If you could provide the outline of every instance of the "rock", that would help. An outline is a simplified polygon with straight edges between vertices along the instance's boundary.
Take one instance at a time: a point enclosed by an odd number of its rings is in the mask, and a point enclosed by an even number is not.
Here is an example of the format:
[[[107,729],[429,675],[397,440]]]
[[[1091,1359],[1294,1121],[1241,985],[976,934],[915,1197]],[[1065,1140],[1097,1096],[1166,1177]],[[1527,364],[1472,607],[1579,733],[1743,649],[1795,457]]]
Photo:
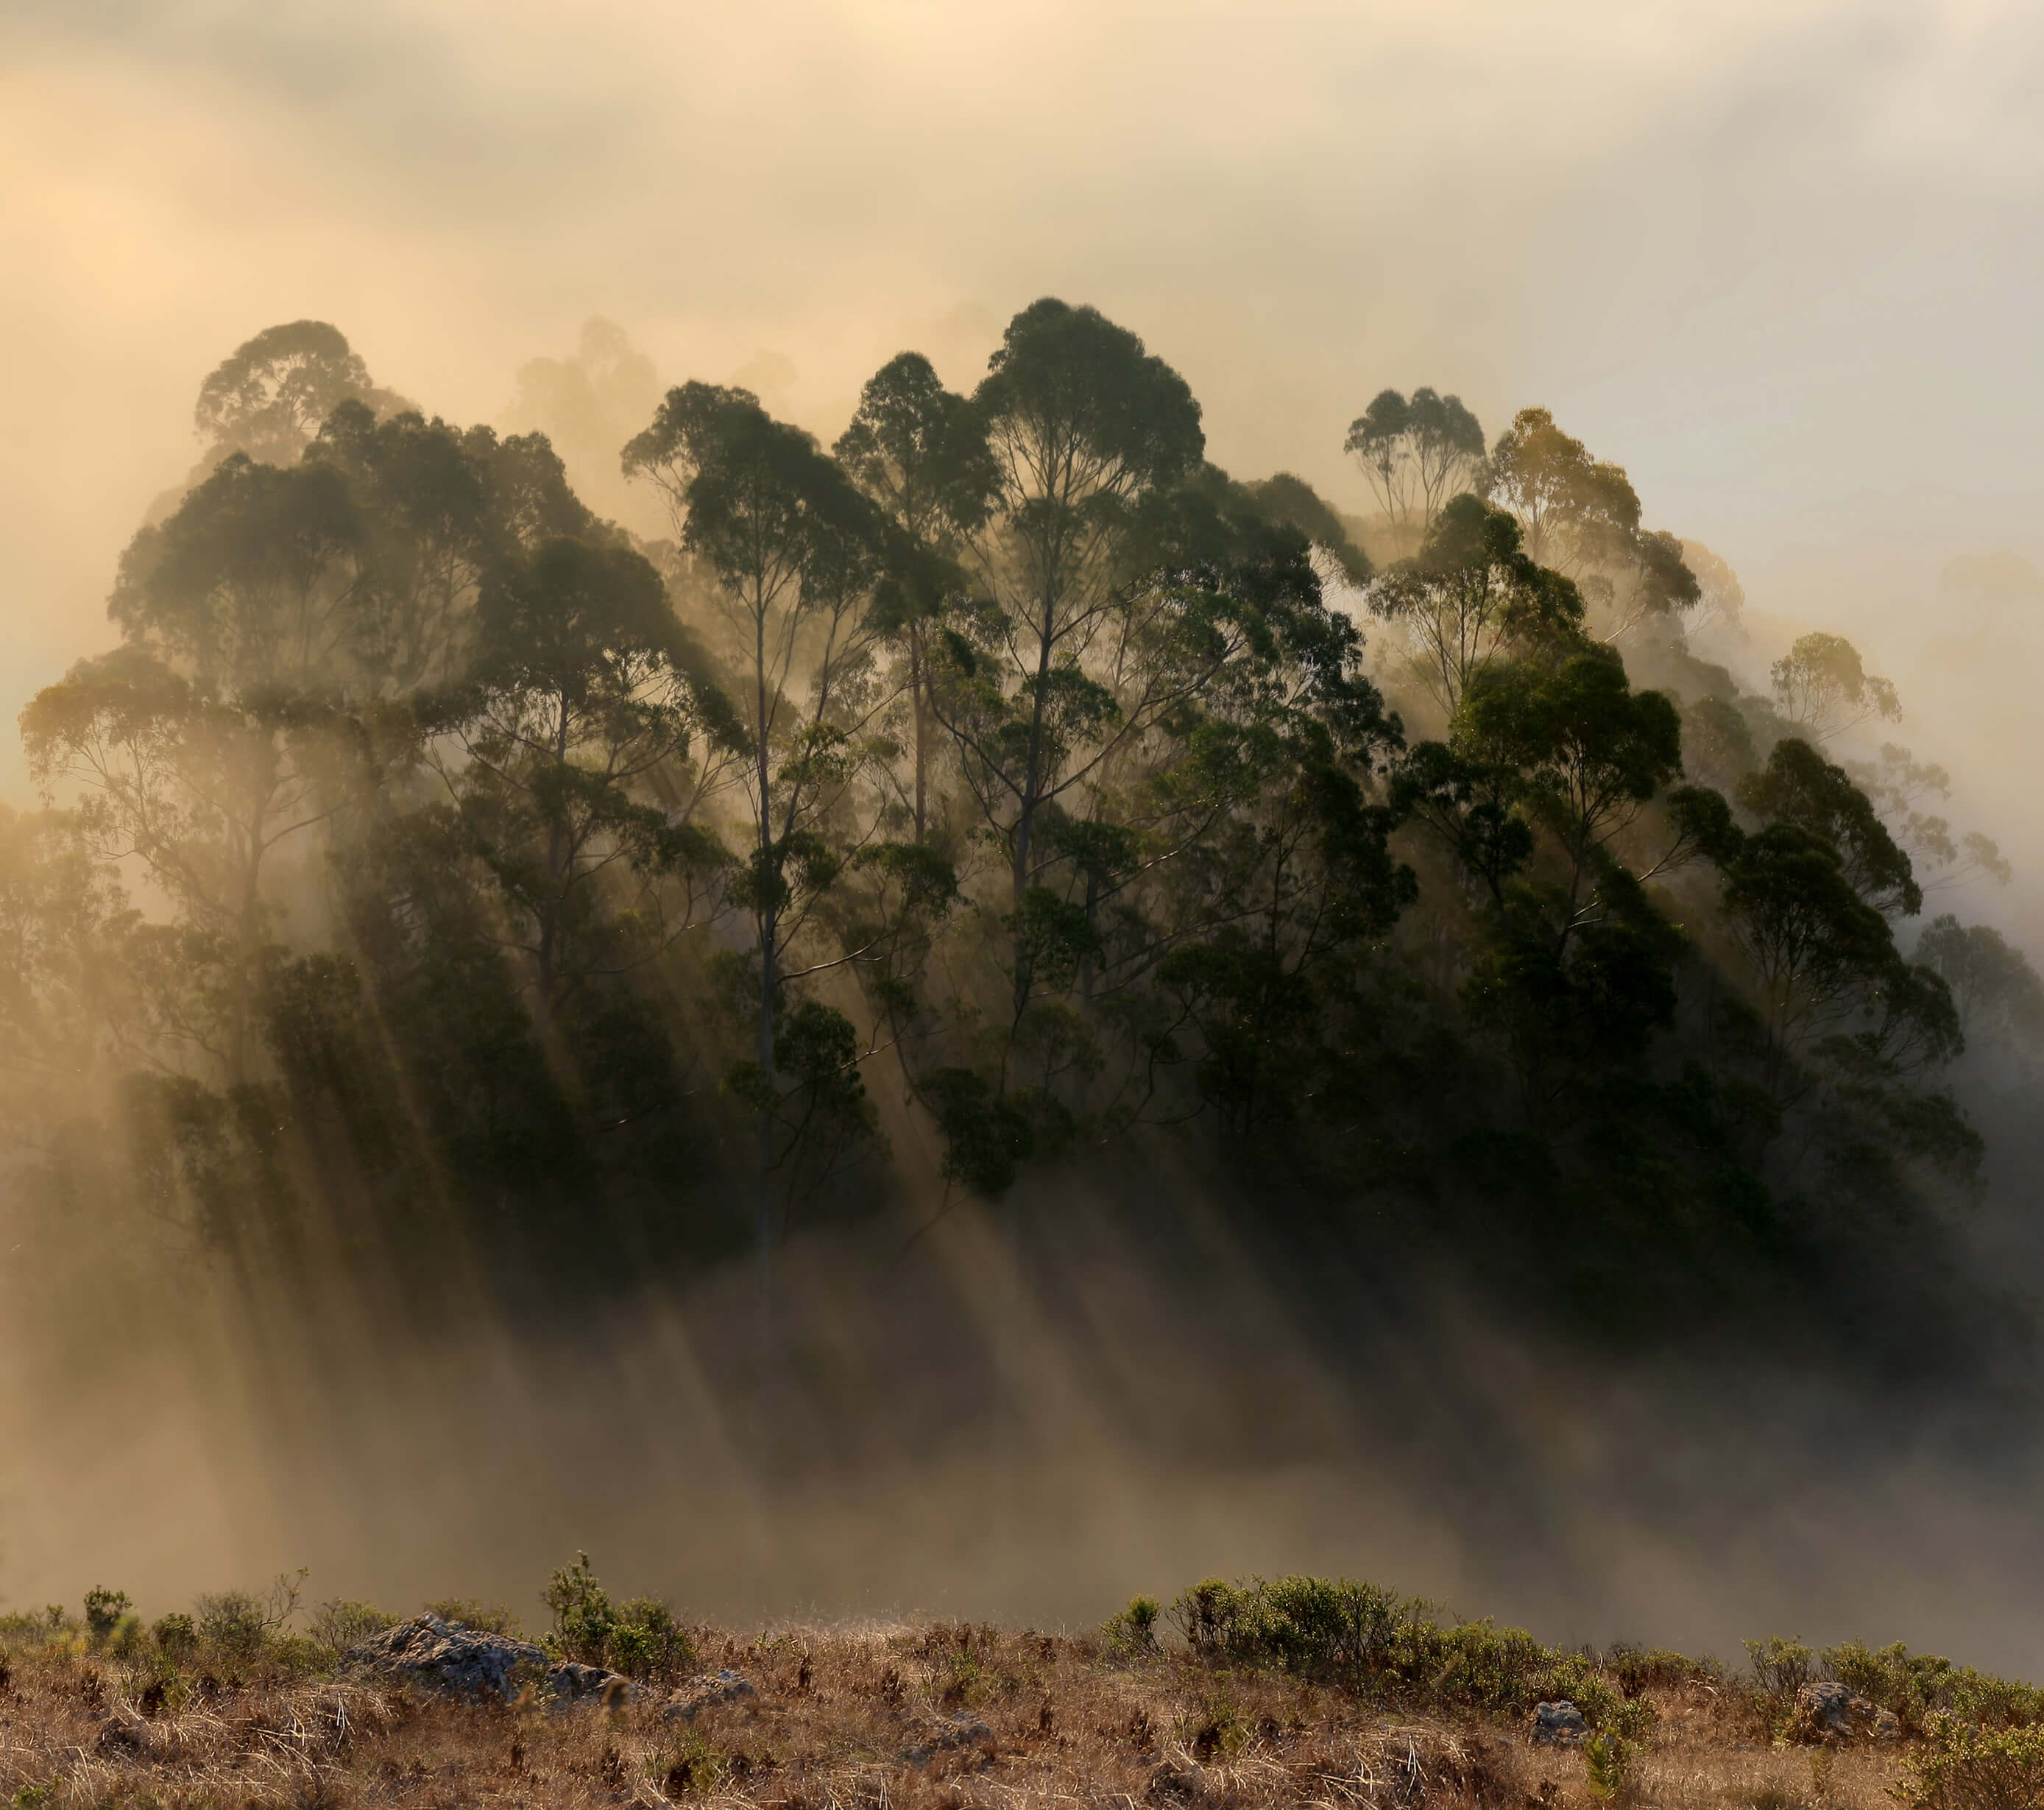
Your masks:
[[[986,1723],[961,1714],[943,1725],[931,1741],[908,1750],[903,1757],[910,1765],[923,1766],[940,1754],[970,1747],[991,1750],[995,1743],[993,1731]]]
[[[1213,1795],[1203,1769],[1195,1763],[1181,1766],[1166,1762],[1158,1765],[1151,1773],[1144,1793],[1144,1800],[1153,1805],[1189,1810],[1212,1803]]]
[[[1578,1747],[1587,1739],[1589,1731],[1582,1713],[1573,1703],[1565,1700],[1538,1704],[1534,1712],[1530,1730],[1531,1739],[1536,1744]]]
[[[606,1708],[632,1700],[636,1696],[636,1687],[628,1677],[604,1668],[571,1662],[559,1662],[548,1669],[548,1683],[556,1704],[567,1704],[599,1699]]]
[[[727,1668],[712,1674],[703,1674],[688,1681],[678,1689],[662,1712],[664,1720],[692,1720],[703,1710],[736,1701],[756,1699],[757,1693],[751,1682],[738,1672]]]
[[[94,1744],[97,1750],[107,1755],[135,1758],[152,1755],[156,1743],[154,1732],[146,1721],[132,1711],[123,1711],[106,1720],[98,1729]]]
[[[524,1688],[544,1682],[557,1705],[565,1705],[600,1697],[609,1701],[632,1694],[631,1681],[602,1668],[553,1660],[534,1643],[478,1630],[428,1614],[397,1624],[359,1643],[346,1654],[346,1662],[429,1693],[473,1702],[490,1698],[514,1701]]]
[[[1796,1694],[1795,1712],[1797,1734],[1802,1740],[1828,1744],[1856,1739],[1881,1741],[1898,1739],[1901,1731],[1899,1720],[1891,1712],[1850,1691],[1847,1686],[1837,1682],[1821,1682],[1800,1687]]]

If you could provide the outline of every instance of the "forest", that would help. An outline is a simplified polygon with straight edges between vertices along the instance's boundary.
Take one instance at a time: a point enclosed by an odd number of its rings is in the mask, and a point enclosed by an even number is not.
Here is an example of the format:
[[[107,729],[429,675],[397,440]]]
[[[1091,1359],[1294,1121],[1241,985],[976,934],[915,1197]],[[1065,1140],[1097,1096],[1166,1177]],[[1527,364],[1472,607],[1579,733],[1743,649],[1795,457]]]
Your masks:
[[[382,388],[334,327],[303,321],[259,333],[207,376],[196,402],[201,463],[136,531],[112,574],[106,648],[32,699],[20,725],[42,802],[0,824],[0,1118],[34,1316],[118,1315],[197,1274],[271,1302],[344,1291],[375,1316],[430,1317],[458,1286],[559,1317],[659,1278],[750,1266],[759,1325],[771,1328],[784,1253],[813,1227],[865,1226],[906,1250],[955,1214],[989,1212],[1013,1235],[1073,1205],[1072,1177],[1151,1201],[1159,1237],[1188,1174],[1308,1270],[1327,1251],[1385,1274],[1449,1266],[1513,1309],[1593,1341],[1653,1343],[1703,1328],[1902,1365],[1958,1362],[2015,1317],[1960,1259],[1988,1154],[1965,1076],[2022,1070],[2044,1043],[2044,988],[2019,949],[1961,916],[1961,886],[2008,878],[1996,845],[1938,814],[1946,775],[1881,735],[1902,702],[1843,636],[1813,629],[1749,689],[1689,644],[1742,605],[1727,562],[1648,520],[1628,476],[1531,406],[1491,436],[1454,394],[1383,390],[1347,437],[1374,512],[1346,515],[1288,472],[1243,478],[1209,463],[1197,398],[1135,333],[1089,308],[1045,298],[1016,315],[970,394],[909,351],[874,373],[848,428],[828,447],[736,386],[674,387],[614,459],[670,523],[648,539],[594,513],[544,436],[452,424]]]

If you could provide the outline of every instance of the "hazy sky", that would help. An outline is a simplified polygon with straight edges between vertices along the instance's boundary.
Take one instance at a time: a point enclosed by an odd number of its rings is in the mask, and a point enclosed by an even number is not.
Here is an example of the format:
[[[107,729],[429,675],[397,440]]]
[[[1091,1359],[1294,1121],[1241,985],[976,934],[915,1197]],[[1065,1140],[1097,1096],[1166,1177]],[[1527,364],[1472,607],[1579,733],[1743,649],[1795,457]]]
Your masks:
[[[6,710],[106,636],[102,606],[115,555],[144,506],[191,463],[190,402],[204,371],[259,327],[310,314],[340,325],[382,381],[460,419],[500,417],[527,357],[567,352],[588,315],[620,321],[670,380],[727,377],[770,351],[793,370],[780,401],[808,426],[834,432],[870,370],[912,340],[964,385],[1008,313],[1043,292],[1097,302],[1181,368],[1206,405],[1212,455],[1244,475],[1289,465],[1354,505],[1363,489],[1339,452],[1344,425],[1383,384],[1458,389],[1491,429],[1534,400],[1634,475],[1653,521],[1718,545],[1769,606],[1873,635],[1953,551],[2004,545],[2040,553],[2038,309],[2044,171],[2044,10],[2031,5],[1719,1],[1692,6],[1083,0],[0,0],[0,591],[10,613],[0,680]],[[12,747],[0,755],[0,790],[19,785]]]

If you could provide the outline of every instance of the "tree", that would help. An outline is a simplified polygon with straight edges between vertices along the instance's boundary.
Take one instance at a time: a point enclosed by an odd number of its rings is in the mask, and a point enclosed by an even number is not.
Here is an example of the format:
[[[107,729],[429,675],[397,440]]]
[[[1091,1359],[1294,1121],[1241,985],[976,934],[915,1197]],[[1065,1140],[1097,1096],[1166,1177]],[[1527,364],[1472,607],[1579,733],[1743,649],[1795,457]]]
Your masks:
[[[305,465],[344,480],[360,525],[360,574],[349,600],[350,636],[334,666],[357,694],[389,699],[459,681],[471,661],[477,605],[488,573],[551,539],[601,539],[602,531],[568,486],[559,459],[538,435],[501,440],[490,428],[459,429],[408,410],[378,422],[359,402],[344,402],[326,421],[306,455]]]
[[[1949,913],[1934,918],[1919,936],[1915,959],[1937,973],[1947,984],[1961,1022],[1969,1032],[1990,1031],[2034,1050],[2044,1046],[2044,984],[2025,954],[1988,925],[1963,926]]]
[[[1873,717],[1899,721],[1903,711],[1895,687],[1888,680],[1865,673],[1859,652],[1843,637],[1823,632],[1812,632],[1799,638],[1788,653],[1769,669],[1773,690],[1783,717],[1791,724],[1823,742]]]
[[[1742,621],[1746,600],[1743,589],[1734,569],[1723,557],[1700,541],[1685,538],[1678,543],[1681,560],[1695,578],[1699,590],[1698,601],[1687,618],[1687,627],[1692,632],[1714,626],[1737,629]]]
[[[1520,410],[1493,448],[1486,472],[1489,494],[1520,522],[1528,554],[1536,561],[1576,576],[1589,565],[1606,563],[1623,551],[1639,525],[1642,508],[1623,468],[1592,459],[1582,442],[1560,430],[1549,410],[1535,407]]]
[[[1455,395],[1443,398],[1430,387],[1421,387],[1408,399],[1393,389],[1381,391],[1350,427],[1343,444],[1367,477],[1396,540],[1407,544],[1426,534],[1449,498],[1475,482],[1485,449],[1480,423]]]
[[[312,465],[285,471],[231,456],[161,526],[143,529],[125,555],[110,609],[129,644],[116,653],[83,663],[32,701],[21,718],[33,770],[45,788],[63,781],[85,787],[78,824],[104,858],[140,857],[194,924],[229,940],[234,1001],[219,1057],[234,1080],[247,1073],[252,982],[271,919],[263,890],[266,863],[279,844],[328,820],[342,801],[332,764],[349,740],[334,679],[353,631],[364,540],[361,517],[340,473]]]
[[[755,1120],[755,1217],[763,1298],[770,1299],[773,1219],[770,1177],[774,1167],[782,993],[788,984],[851,958],[832,956],[790,972],[784,959],[844,870],[847,838],[832,839],[833,820],[864,757],[857,741],[876,701],[863,686],[877,630],[870,610],[882,540],[877,511],[805,433],[770,417],[747,394],[693,382],[669,393],[651,426],[626,448],[625,471],[648,477],[678,509],[682,542],[713,575],[744,678],[743,728],[753,852],[733,895],[753,920],[758,973],[756,1060],[736,1084],[752,1101]],[[809,1035],[806,1044],[827,1047],[832,1040]]]
[[[1913,916],[1921,910],[1923,897],[1909,856],[1896,843],[1869,799],[1842,767],[1828,762],[1807,742],[1792,737],[1777,744],[1765,767],[1741,781],[1736,790],[1739,802],[1769,824],[1793,824],[1822,839],[1837,855],[1842,875],[1869,905],[1885,914]]]
[[[479,655],[470,682],[434,704],[428,724],[449,733],[463,756],[457,764],[435,749],[429,756],[458,808],[471,846],[496,880],[511,919],[510,941],[529,966],[538,1030],[544,1039],[565,995],[595,977],[618,974],[653,957],[697,922],[724,859],[721,844],[697,818],[706,791],[714,790],[728,755],[713,742],[701,765],[689,760],[703,717],[660,577],[642,556],[627,549],[559,539],[493,572],[478,607]],[[616,876],[629,873],[636,909],[628,923],[604,909]],[[668,801],[652,790],[663,779]]]
[[[1197,677],[1180,671],[1141,677],[1121,696],[1099,675],[1124,670],[1112,657],[1117,640],[1144,633],[1170,611],[1166,594],[1135,582],[1154,563],[1143,559],[1146,505],[1195,467],[1204,447],[1198,406],[1181,378],[1135,336],[1092,309],[1045,298],[1014,317],[974,398],[1000,475],[998,502],[971,551],[989,598],[974,636],[952,636],[932,706],[960,748],[967,785],[1009,859],[1017,1002],[1026,1000],[1029,963],[1020,915],[1043,858],[1035,836],[1042,813],[1096,772],[1112,751],[1184,696]]]
[[[574,354],[563,358],[536,357],[517,370],[516,396],[501,421],[505,429],[519,434],[543,434],[574,464],[580,488],[607,514],[624,508],[628,495],[616,463],[617,448],[657,406],[663,392],[651,360],[634,345],[622,327],[600,317],[583,322]]]
[[[1700,584],[1685,562],[1683,542],[1666,532],[1642,530],[1641,502],[1623,467],[1593,459],[1582,442],[1562,431],[1545,408],[1523,409],[1500,436],[1485,467],[1486,494],[1520,521],[1529,556],[1577,581],[1595,607],[1605,640],[1620,643],[1649,621],[1678,619],[1703,601]]]
[[[1895,959],[1892,932],[1883,914],[1862,899],[1835,844],[1819,833],[1794,822],[1779,822],[1744,839],[1727,870],[1723,902],[1753,969],[1767,1037],[1763,1070],[1770,1092],[1782,1093],[1790,1059],[1799,1046],[1865,1011],[1868,991],[1892,970]]]
[[[1435,521],[1419,555],[1389,568],[1369,591],[1371,611],[1400,629],[1408,648],[1408,670],[1448,718],[1455,715],[1473,676],[1504,654],[1566,641],[1579,633],[1584,606],[1573,582],[1539,567],[1523,549],[1520,528],[1512,516],[1470,494],[1451,501]]]
[[[1556,952],[1562,955],[1578,929],[1604,915],[1595,885],[1608,867],[1610,845],[1638,820],[1643,809],[1681,773],[1679,717],[1671,701],[1657,691],[1632,692],[1621,660],[1605,649],[1574,655],[1549,671],[1523,663],[1493,668],[1477,676],[1458,713],[1453,738],[1458,751],[1485,767],[1514,772],[1523,807],[1551,840],[1561,869],[1552,917]],[[1665,871],[1679,856],[1673,850],[1632,878],[1641,884]]]
[[[833,449],[838,459],[900,532],[888,559],[887,631],[905,659],[912,744],[911,814],[916,840],[928,836],[929,770],[936,731],[931,709],[931,637],[963,582],[955,562],[966,539],[985,525],[1001,481],[978,413],[964,398],[944,390],[926,357],[905,352],[882,368],[865,386],[858,411]]]
[[[1918,762],[1908,749],[1890,742],[1882,744],[1877,762],[1849,762],[1844,769],[1889,824],[1918,873],[1925,875],[1924,893],[1950,890],[1984,876],[2005,887],[2012,878],[2013,870],[1993,840],[1977,830],[1955,836],[1947,818],[1919,807],[1921,801],[1948,797],[1952,780],[1940,764]]]
[[[375,413],[390,413],[405,407],[402,399],[375,386],[363,359],[339,330],[325,322],[305,320],[268,328],[243,344],[209,375],[202,385],[194,411],[195,431],[209,449],[206,462],[208,469],[232,452],[280,467],[294,463],[325,421],[345,402],[357,402]]]

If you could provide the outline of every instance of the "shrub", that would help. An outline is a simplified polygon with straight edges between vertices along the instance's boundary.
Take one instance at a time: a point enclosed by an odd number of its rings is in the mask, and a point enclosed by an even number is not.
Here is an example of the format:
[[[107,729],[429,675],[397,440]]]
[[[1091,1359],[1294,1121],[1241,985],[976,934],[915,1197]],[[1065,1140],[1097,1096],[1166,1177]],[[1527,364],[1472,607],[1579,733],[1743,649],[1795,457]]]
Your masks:
[[[158,1620],[151,1629],[151,1637],[159,1653],[175,1663],[194,1654],[199,1643],[199,1635],[193,1616],[179,1611],[167,1615]]]
[[[594,1574],[587,1553],[578,1551],[574,1565],[555,1571],[542,1597],[553,1616],[553,1643],[566,1657],[582,1663],[600,1666],[605,1663],[610,1635],[617,1622],[615,1604]]]
[[[443,1620],[484,1632],[515,1636],[520,1632],[517,1618],[502,1604],[487,1605],[477,1600],[451,1597],[437,1600],[425,1604],[427,1611]]]
[[[1539,1701],[1565,1697],[1576,1703],[1592,1727],[1632,1741],[1643,1737],[1655,1718],[1650,1701],[1627,1693],[1589,1657],[1548,1648],[1523,1631],[1485,1622],[1442,1625],[1431,1605],[1365,1582],[1295,1577],[1238,1585],[1209,1578],[1178,1597],[1170,1615],[1195,1655],[1211,1662],[1275,1669],[1418,1708],[1502,1716],[1522,1715]],[[1656,1666],[1692,1676],[1708,1670],[1703,1664],[1670,1654],[1656,1656]]]
[[[87,1631],[95,1640],[104,1641],[113,1634],[132,1608],[132,1604],[126,1593],[95,1585],[85,1597],[83,1608]]]
[[[1894,1795],[1915,1810],[2036,1810],[2044,1801],[2044,1727],[2035,1726],[1989,1731],[1976,1727],[1941,1711],[1927,1719],[1924,1742],[1908,1759]]]
[[[219,1660],[229,1664],[251,1664],[259,1657],[271,1627],[265,1605],[260,1599],[246,1592],[229,1592],[199,1597],[196,1603],[196,1635],[198,1645]]]
[[[341,1653],[395,1624],[398,1618],[368,1603],[351,1600],[332,1600],[321,1605],[312,1616],[309,1631],[311,1639],[319,1647],[334,1653]]]
[[[688,1670],[694,1661],[693,1639],[664,1603],[656,1599],[642,1598],[629,1600],[615,1609],[616,1620],[609,1639],[606,1662],[614,1670],[640,1680],[672,1676]]]
[[[694,1646],[690,1636],[664,1603],[652,1598],[632,1599],[620,1604],[613,1601],[594,1575],[587,1554],[578,1551],[574,1565],[555,1571],[543,1597],[554,1618],[549,1644],[564,1656],[585,1664],[608,1666],[640,1679],[683,1672],[694,1661]]]
[[[1157,1649],[1156,1627],[1162,1612],[1162,1605],[1153,1597],[1139,1595],[1132,1597],[1127,1606],[1103,1624],[1103,1634],[1110,1647],[1117,1651],[1135,1654],[1154,1653]]]
[[[1296,1576],[1235,1587],[1218,1579],[1204,1580],[1174,1603],[1172,1617],[1197,1654],[1239,1664],[1270,1666],[1307,1677],[1358,1683],[1378,1666],[1396,1635],[1422,1608],[1368,1583]]]
[[[1812,1649],[1798,1638],[1770,1637],[1743,1642],[1755,1677],[1763,1692],[1773,1697],[1787,1699],[1817,1677],[1817,1655]]]
[[[1725,1669],[1714,1658],[1699,1659],[1664,1649],[1643,1649],[1628,1643],[1616,1643],[1604,1651],[1600,1669],[1631,1698],[1649,1689],[1666,1689],[1693,1681],[1716,1683],[1723,1680]]]
[[[1636,1750],[1632,1743],[1616,1732],[1600,1732],[1591,1736],[1584,1744],[1586,1782],[1593,1800],[1602,1805],[1622,1805],[1631,1800],[1636,1789]]]

